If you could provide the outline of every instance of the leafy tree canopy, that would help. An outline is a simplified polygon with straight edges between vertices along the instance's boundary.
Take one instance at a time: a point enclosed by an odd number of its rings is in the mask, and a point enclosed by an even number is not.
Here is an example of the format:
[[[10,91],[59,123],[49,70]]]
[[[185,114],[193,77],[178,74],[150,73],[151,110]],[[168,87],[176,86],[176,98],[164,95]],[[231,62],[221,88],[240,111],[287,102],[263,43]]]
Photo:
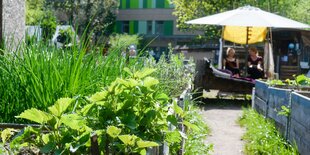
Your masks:
[[[39,24],[44,14],[44,0],[26,0],[26,24],[29,25],[35,25]]]
[[[183,31],[204,30],[209,37],[210,38],[219,37],[220,28],[214,28],[214,26],[204,26],[185,24],[186,21],[205,16],[229,10],[235,9],[242,6],[249,5],[261,8],[262,9],[271,12],[284,16],[289,17],[302,22],[310,23],[309,15],[310,5],[310,1],[308,0],[247,0],[197,0],[193,1],[185,0],[171,0],[172,4],[176,7],[173,13],[177,18],[177,28]]]
[[[104,35],[108,35],[112,33],[116,17],[116,12],[118,8],[119,4],[118,0],[46,0],[49,5],[54,8],[55,12],[60,11],[66,14],[69,18],[68,23],[75,25],[78,29],[80,34],[86,33],[87,34],[93,34],[98,41],[98,36]]]

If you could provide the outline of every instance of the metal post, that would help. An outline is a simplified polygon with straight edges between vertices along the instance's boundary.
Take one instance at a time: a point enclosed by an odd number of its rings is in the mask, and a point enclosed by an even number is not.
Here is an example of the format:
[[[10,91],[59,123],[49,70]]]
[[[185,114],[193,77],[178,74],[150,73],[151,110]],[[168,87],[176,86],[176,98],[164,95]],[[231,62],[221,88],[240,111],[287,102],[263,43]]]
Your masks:
[[[246,29],[246,39],[245,52],[247,53],[248,51],[248,47],[249,33],[249,26],[247,26]],[[249,55],[249,54],[244,54],[246,55],[245,60],[245,75],[248,76],[247,69],[248,71],[248,64],[247,59]]]
[[[220,36],[222,36],[219,40],[220,45],[219,49],[218,62],[218,69],[222,69],[222,63],[223,59],[222,61],[223,53],[224,39],[223,40],[224,32],[224,25],[222,28],[222,35]]]

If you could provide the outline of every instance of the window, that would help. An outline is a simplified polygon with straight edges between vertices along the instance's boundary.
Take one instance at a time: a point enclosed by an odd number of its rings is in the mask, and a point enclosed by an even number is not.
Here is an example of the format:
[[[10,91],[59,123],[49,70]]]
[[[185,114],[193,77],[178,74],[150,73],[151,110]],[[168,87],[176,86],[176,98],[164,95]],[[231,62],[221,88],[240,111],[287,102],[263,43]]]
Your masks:
[[[125,33],[129,33],[129,21],[123,21],[122,28],[122,32]]]
[[[152,30],[153,28],[153,22],[151,21],[147,21],[147,29],[146,34],[153,34]]]
[[[155,26],[156,30],[155,28],[155,33],[159,35],[163,35],[164,33],[163,34],[164,30],[164,22],[162,21],[157,21],[155,22]]]
[[[165,0],[156,0],[156,8],[165,8]]]

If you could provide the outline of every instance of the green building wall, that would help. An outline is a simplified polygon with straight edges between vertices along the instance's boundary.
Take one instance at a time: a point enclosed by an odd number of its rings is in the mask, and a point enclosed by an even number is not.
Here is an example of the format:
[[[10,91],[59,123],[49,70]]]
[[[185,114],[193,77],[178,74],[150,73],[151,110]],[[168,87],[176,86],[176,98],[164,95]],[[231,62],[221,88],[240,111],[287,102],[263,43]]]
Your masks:
[[[147,21],[129,21],[129,33],[127,34],[146,34],[147,32]],[[173,21],[171,20],[172,21],[168,20],[170,21],[164,21],[164,23],[163,28],[164,26],[163,35],[165,36],[169,36],[173,35]],[[115,28],[114,26],[114,31],[117,33],[123,33],[122,30],[123,25],[122,21],[116,21]],[[152,27],[154,30],[153,31],[152,33],[155,33],[156,30],[154,28],[155,28],[155,22],[153,22]]]
[[[120,9],[132,9],[145,8],[149,9],[154,8],[172,8],[170,4],[169,0],[120,0]]]

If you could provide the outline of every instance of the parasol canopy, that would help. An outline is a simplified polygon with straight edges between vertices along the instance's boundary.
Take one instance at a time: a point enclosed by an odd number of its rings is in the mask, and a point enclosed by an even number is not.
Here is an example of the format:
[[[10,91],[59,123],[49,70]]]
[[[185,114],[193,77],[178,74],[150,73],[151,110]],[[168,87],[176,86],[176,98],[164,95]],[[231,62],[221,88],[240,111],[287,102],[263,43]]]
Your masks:
[[[267,28],[310,28],[310,26],[306,24],[295,21],[288,18],[277,15],[260,9],[255,7],[249,6],[244,6],[237,9],[216,14],[196,19],[185,22],[188,24],[197,24],[218,25],[225,26],[222,37],[226,40],[241,44],[250,44],[264,41],[267,33]],[[272,55],[272,48],[265,48],[268,49],[268,54],[265,55],[265,58],[268,59],[268,66],[267,70],[272,72],[273,62]],[[219,62],[221,62],[222,50],[220,48],[220,53]],[[219,63],[219,68],[221,68],[222,63]],[[271,45],[268,46],[271,47]]]
[[[200,18],[192,20],[185,22],[188,24],[199,24],[216,25],[229,26],[258,27],[282,28],[310,28],[310,26],[278,15],[265,11],[255,7],[249,6],[244,6],[233,10],[220,13]]]

